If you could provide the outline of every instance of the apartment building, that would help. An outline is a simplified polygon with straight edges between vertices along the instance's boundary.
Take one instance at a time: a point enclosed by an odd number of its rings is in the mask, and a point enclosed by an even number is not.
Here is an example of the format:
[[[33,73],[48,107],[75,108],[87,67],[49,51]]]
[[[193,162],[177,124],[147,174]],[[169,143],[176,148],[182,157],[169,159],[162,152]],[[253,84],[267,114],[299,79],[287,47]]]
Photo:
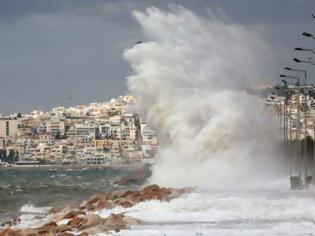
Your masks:
[[[11,118],[0,118],[0,137],[8,139],[8,138],[12,138],[16,136],[18,131],[18,128],[20,124],[20,120]]]

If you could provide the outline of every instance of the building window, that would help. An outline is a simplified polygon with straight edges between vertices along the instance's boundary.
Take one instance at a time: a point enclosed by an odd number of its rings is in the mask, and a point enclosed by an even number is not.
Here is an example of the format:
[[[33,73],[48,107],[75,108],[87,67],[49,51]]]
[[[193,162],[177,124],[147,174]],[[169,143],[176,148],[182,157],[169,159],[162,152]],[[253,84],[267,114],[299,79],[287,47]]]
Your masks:
[[[6,121],[6,136],[9,136],[9,121]]]

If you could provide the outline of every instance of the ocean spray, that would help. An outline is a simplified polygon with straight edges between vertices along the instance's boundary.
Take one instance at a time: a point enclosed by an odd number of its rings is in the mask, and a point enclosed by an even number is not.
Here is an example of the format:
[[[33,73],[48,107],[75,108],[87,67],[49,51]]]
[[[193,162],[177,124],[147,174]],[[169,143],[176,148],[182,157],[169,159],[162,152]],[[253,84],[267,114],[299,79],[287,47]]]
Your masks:
[[[262,100],[247,93],[244,89],[262,80],[270,61],[268,48],[262,39],[259,30],[223,21],[213,15],[208,19],[197,16],[192,12],[182,7],[172,5],[167,13],[151,6],[145,13],[135,11],[133,15],[142,27],[145,34],[149,41],[136,45],[124,52],[124,57],[130,64],[134,72],[127,80],[129,90],[135,97],[137,110],[159,134],[159,148],[150,182],[168,186],[177,187],[196,186],[201,188],[250,187],[260,186],[282,173],[281,166],[281,155],[278,150],[280,145],[276,127],[270,114],[266,109]]]

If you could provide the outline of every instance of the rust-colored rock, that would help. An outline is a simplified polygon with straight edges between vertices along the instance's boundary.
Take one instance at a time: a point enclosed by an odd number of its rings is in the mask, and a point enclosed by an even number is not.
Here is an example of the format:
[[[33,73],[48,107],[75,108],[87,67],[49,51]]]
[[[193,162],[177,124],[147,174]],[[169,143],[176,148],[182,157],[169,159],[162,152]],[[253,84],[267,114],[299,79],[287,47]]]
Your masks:
[[[39,235],[40,234],[44,234],[55,233],[57,226],[56,222],[52,221],[53,222],[50,222],[37,229]]]
[[[98,203],[96,204],[94,209],[96,210],[107,209],[111,209],[115,207],[114,203],[111,201],[98,201],[100,202],[96,202]]]
[[[79,228],[82,224],[84,220],[84,218],[80,217],[76,217],[72,219],[66,224],[69,226],[76,227],[74,228]]]
[[[56,232],[61,233],[63,233],[67,231],[72,231],[70,230],[75,229],[75,227],[70,225],[61,225],[63,226],[59,226],[56,231]]]
[[[131,202],[127,200],[129,199],[123,198],[118,198],[120,199],[116,199],[114,202],[115,205],[118,205],[123,207],[126,208],[132,207],[134,204]]]
[[[102,204],[103,204],[108,201],[113,200],[113,195],[110,193],[106,193],[106,192],[104,193],[99,193],[94,195],[85,202],[79,209],[82,210],[86,210],[90,211],[98,209],[100,209],[100,206],[99,208],[98,203],[102,202]]]
[[[19,232],[19,236],[36,236],[38,232],[36,231],[38,230],[32,229],[23,229],[25,230],[20,230]]]
[[[125,208],[128,208],[133,206],[134,205],[130,202],[126,200],[127,201],[123,201],[119,203],[119,205]]]
[[[77,216],[82,215],[86,215],[86,212],[81,210],[79,211],[71,211],[64,215],[63,218],[64,219],[71,219]]]
[[[56,234],[59,236],[73,236],[75,235],[67,232],[63,232],[63,233]]]
[[[125,229],[128,227],[128,223],[123,219],[124,217],[124,215],[122,214],[112,214],[105,219],[105,224],[109,229],[113,230],[120,229],[118,230]]]
[[[130,195],[134,193],[133,191],[128,191],[130,190],[125,191],[121,190],[122,191],[117,191],[113,192],[114,199],[119,198],[125,198]]]
[[[81,222],[80,227],[77,227],[81,230],[87,229],[104,223],[104,219],[99,216],[95,214],[88,214],[90,215],[86,215],[83,221]]]
[[[19,234],[13,230],[9,228],[4,228],[6,229],[0,230],[0,236],[19,236]]]
[[[57,226],[56,222],[52,221],[50,222],[45,224],[43,227],[57,227]]]
[[[80,236],[88,236],[88,233],[87,232],[83,232],[78,235]]]
[[[53,207],[55,208],[51,208],[48,212],[48,214],[55,214],[60,212],[65,209],[61,207]]]
[[[113,199],[113,197],[111,193],[106,193],[106,192],[104,193],[98,193],[94,195],[89,199],[88,200],[86,203],[86,205],[91,205],[101,200],[105,200],[104,201]]]

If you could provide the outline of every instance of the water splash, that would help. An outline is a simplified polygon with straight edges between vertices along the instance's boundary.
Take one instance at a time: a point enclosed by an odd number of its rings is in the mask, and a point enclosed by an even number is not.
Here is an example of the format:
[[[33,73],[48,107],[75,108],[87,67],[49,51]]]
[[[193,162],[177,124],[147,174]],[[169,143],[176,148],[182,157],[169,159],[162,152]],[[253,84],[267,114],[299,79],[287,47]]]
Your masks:
[[[197,186],[203,188],[240,187],[259,186],[273,180],[275,175],[279,174],[279,154],[277,150],[279,144],[272,118],[259,99],[246,93],[245,88],[259,81],[265,73],[261,68],[268,65],[268,49],[257,31],[228,22],[222,22],[217,18],[207,19],[196,16],[193,12],[179,6],[171,6],[168,12],[162,11],[156,8],[148,8],[145,13],[135,11],[134,16],[141,26],[146,35],[151,41],[138,44],[124,52],[124,57],[130,64],[134,72],[128,79],[128,85],[129,89],[136,99],[138,112],[144,116],[152,127],[158,131],[160,144],[157,160],[154,166],[151,181],[162,185],[179,187],[188,186]]]

